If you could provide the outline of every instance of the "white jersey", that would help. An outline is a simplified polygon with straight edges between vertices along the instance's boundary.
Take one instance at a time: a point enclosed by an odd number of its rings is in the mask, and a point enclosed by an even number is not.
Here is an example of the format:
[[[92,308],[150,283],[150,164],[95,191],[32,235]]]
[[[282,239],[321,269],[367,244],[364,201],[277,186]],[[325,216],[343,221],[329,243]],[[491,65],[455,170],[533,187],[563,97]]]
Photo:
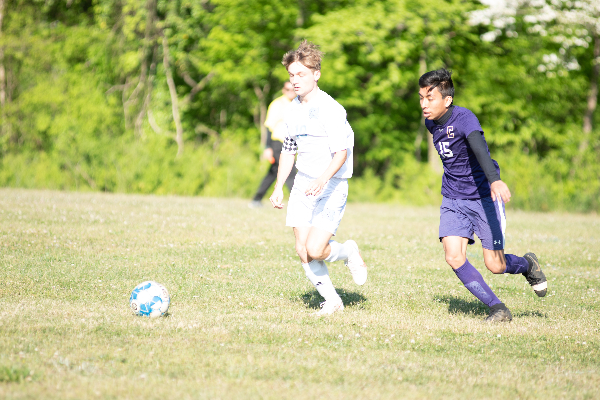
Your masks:
[[[291,154],[298,154],[296,166],[299,171],[311,177],[316,178],[322,175],[330,164],[336,152],[347,150],[347,158],[344,164],[333,177],[346,179],[351,177],[353,172],[352,152],[354,144],[354,133],[346,117],[346,111],[341,105],[325,92],[318,89],[316,96],[307,103],[303,105],[296,96],[286,113],[285,122],[287,131],[283,146],[282,153]]]

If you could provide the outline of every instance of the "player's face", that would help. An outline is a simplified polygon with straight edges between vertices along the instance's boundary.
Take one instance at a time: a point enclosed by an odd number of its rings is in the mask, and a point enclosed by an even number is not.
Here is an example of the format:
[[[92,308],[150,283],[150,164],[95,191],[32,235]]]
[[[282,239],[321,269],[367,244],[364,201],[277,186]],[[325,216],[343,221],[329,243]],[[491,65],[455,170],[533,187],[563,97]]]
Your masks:
[[[420,88],[419,93],[420,99],[420,103],[423,113],[424,118],[431,120],[436,120],[443,116],[452,102],[452,98],[450,95],[443,98],[437,87],[430,91],[429,90],[429,86],[424,88]]]
[[[288,99],[293,100],[296,96],[296,94],[292,85],[290,82],[285,82],[284,86],[282,90],[283,93]]]
[[[317,83],[320,76],[320,71],[314,71],[299,62],[294,62],[288,67],[288,71],[290,78],[290,82],[293,86],[294,92],[302,98],[310,93],[317,88]]]

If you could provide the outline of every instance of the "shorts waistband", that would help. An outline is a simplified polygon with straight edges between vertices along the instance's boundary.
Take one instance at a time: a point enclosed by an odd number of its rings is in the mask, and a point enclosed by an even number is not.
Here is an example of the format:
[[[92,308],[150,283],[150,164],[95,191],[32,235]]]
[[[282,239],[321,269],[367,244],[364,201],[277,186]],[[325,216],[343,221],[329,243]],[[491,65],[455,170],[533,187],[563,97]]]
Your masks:
[[[313,180],[317,179],[317,178],[304,173],[298,170],[297,175],[298,176],[302,177],[301,178]],[[330,180],[330,181],[337,182],[347,181],[349,179],[345,178],[340,178],[332,177]]]

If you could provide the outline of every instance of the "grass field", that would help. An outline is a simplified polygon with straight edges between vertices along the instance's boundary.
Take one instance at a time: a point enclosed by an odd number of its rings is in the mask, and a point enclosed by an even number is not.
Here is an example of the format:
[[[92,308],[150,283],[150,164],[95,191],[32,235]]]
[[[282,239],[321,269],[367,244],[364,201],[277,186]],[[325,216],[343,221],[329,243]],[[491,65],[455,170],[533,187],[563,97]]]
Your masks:
[[[539,300],[522,276],[493,275],[484,269],[479,241],[468,249],[468,257],[514,314],[512,324],[489,325],[482,322],[488,311],[464,288],[446,264],[437,237],[438,209],[391,205],[349,204],[338,234],[339,240],[356,239],[370,268],[369,282],[357,288],[342,262],[329,265],[331,277],[346,303],[345,312],[321,319],[313,317],[321,299],[305,277],[294,250],[292,229],[284,227],[285,212],[266,208],[249,210],[244,200],[92,194],[0,189],[0,399],[159,399],[385,399],[408,398],[600,399],[600,216],[589,215],[527,213],[508,209],[507,251],[520,255],[528,251],[536,252],[549,280],[549,295]],[[138,282],[151,279],[162,283],[170,290],[172,303],[167,317],[154,319],[133,316],[128,307],[129,293]]]

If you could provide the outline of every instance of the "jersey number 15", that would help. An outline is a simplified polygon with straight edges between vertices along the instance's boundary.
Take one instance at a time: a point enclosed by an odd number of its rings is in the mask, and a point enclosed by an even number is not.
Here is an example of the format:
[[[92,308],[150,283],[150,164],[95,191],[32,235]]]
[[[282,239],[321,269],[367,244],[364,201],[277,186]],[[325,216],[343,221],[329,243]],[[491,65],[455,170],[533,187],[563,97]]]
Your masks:
[[[450,143],[448,142],[439,142],[439,154],[440,154],[442,158],[449,158],[453,157],[453,153],[449,148]]]

